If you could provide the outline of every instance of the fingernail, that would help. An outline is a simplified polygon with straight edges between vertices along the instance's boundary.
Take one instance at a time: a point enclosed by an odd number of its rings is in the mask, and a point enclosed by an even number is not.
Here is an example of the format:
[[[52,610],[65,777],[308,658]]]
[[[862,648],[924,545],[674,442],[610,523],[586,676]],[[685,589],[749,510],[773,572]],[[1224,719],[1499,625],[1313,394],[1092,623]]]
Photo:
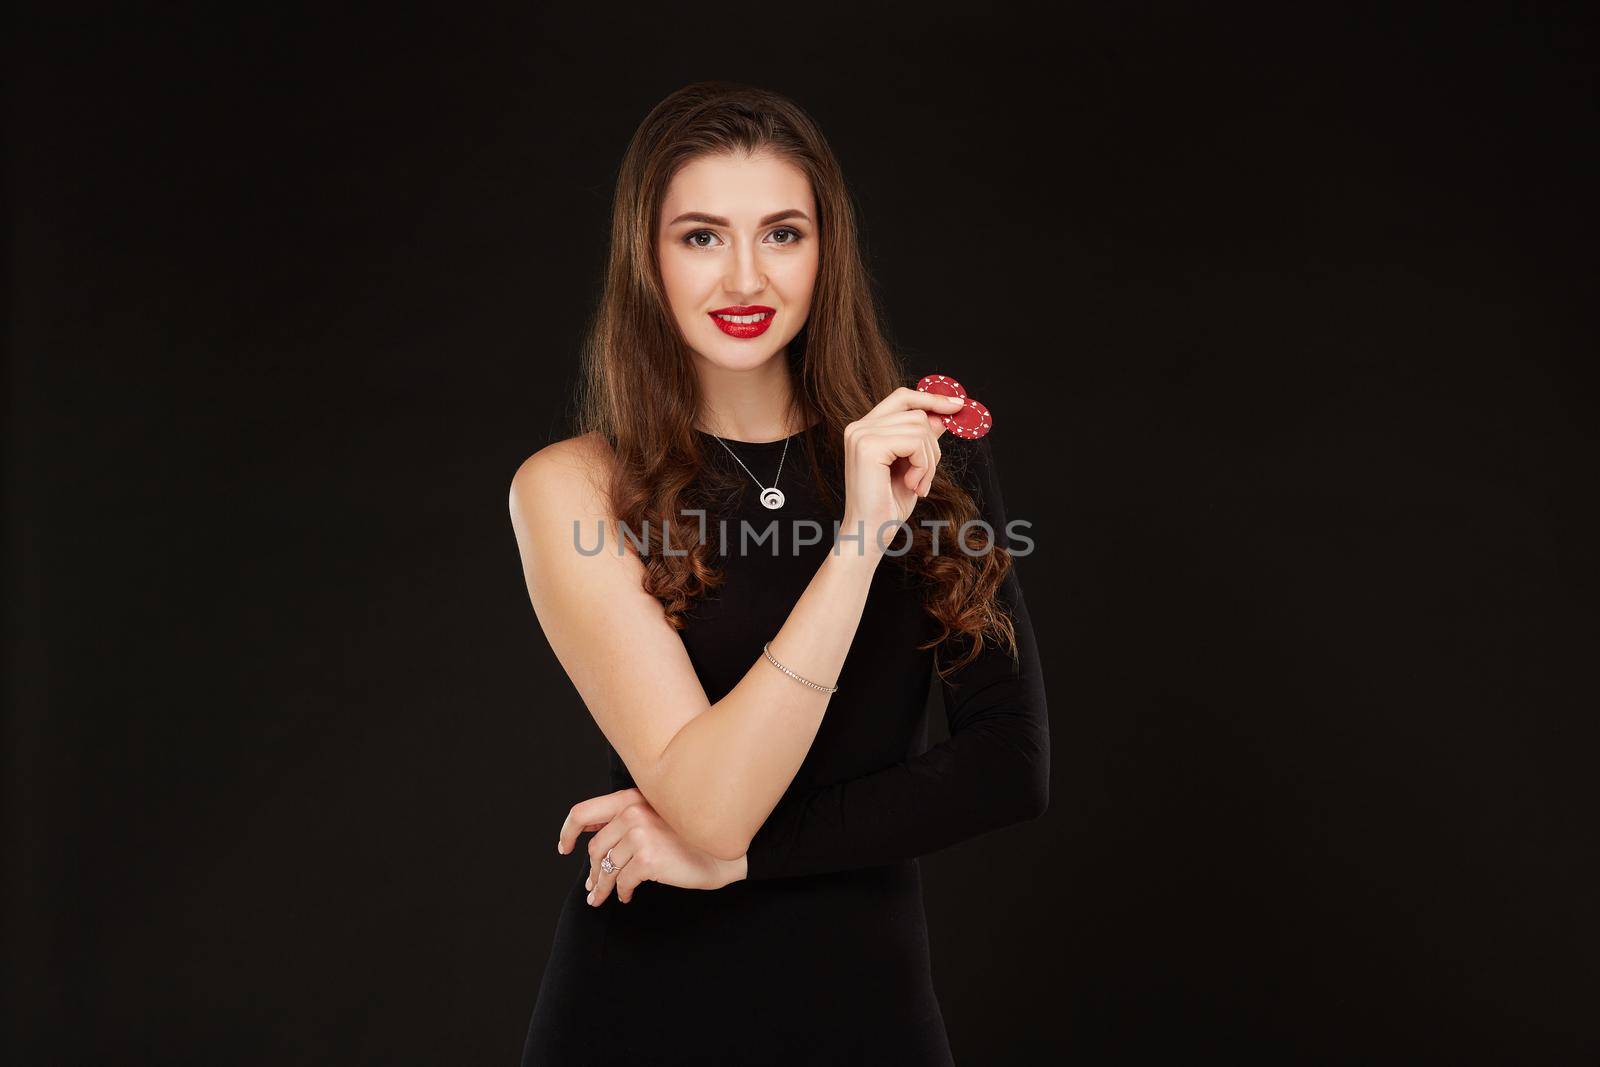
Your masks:
[[[564,854],[565,851],[564,842],[558,840],[557,849],[559,853]]]
[[[592,890],[593,887],[592,882],[592,877],[590,878],[586,878],[585,886],[586,890]]]
[[[594,896],[593,892],[590,892],[587,897],[587,903],[593,906],[594,900]]]

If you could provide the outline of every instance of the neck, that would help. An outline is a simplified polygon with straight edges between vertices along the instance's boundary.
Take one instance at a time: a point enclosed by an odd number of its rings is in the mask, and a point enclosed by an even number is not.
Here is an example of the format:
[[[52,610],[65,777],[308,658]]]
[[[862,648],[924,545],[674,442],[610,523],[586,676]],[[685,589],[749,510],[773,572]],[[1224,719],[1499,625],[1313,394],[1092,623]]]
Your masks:
[[[701,408],[697,422],[700,429],[723,437],[759,442],[781,440],[801,430],[794,412],[790,410],[793,394],[785,352],[781,351],[754,367],[735,369],[715,365],[696,356],[701,396]]]

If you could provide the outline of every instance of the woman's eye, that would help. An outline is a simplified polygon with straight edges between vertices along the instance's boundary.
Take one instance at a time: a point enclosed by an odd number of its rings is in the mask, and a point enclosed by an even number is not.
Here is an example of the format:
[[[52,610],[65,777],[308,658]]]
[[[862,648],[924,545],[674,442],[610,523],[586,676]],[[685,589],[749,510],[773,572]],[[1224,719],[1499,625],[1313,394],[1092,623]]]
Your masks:
[[[706,230],[700,230],[686,234],[683,238],[684,243],[695,248],[708,248],[712,246],[712,239],[720,240],[714,232]],[[781,227],[771,233],[775,243],[781,245],[794,245],[803,239],[803,234],[791,227]],[[786,235],[786,239],[777,239],[780,235]]]

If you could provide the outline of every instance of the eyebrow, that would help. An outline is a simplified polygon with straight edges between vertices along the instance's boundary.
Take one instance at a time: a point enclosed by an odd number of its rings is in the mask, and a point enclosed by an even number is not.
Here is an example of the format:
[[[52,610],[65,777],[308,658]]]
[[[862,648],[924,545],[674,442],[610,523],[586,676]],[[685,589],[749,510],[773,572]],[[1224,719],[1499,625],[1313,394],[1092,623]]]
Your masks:
[[[731,222],[726,218],[699,212],[685,212],[669,222],[669,226],[685,222],[696,222],[721,226],[731,226]],[[759,221],[758,226],[765,226],[785,219],[794,218],[804,219],[808,223],[812,221],[807,214],[797,209],[788,209],[768,215]]]

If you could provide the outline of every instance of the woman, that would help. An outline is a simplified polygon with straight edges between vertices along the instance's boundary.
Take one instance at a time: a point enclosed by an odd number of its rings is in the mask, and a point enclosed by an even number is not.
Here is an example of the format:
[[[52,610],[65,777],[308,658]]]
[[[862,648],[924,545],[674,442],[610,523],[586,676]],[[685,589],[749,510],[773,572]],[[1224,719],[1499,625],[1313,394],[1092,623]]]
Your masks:
[[[587,343],[579,433],[533,454],[514,476],[510,504],[531,602],[549,642],[608,742],[612,792],[575,804],[559,832],[558,851],[577,860],[525,1044],[524,1064],[815,1063],[952,1063],[931,971],[917,856],[1043,813],[1048,797],[1049,738],[1042,675],[1024,602],[1005,544],[1006,520],[987,440],[939,440],[959,402],[909,388],[879,326],[847,190],[835,158],[811,118],[784,97],[746,87],[704,82],[676,92],[651,111],[631,141],[618,175],[606,285]],[[922,753],[925,702],[936,671],[944,690],[951,738]]]

